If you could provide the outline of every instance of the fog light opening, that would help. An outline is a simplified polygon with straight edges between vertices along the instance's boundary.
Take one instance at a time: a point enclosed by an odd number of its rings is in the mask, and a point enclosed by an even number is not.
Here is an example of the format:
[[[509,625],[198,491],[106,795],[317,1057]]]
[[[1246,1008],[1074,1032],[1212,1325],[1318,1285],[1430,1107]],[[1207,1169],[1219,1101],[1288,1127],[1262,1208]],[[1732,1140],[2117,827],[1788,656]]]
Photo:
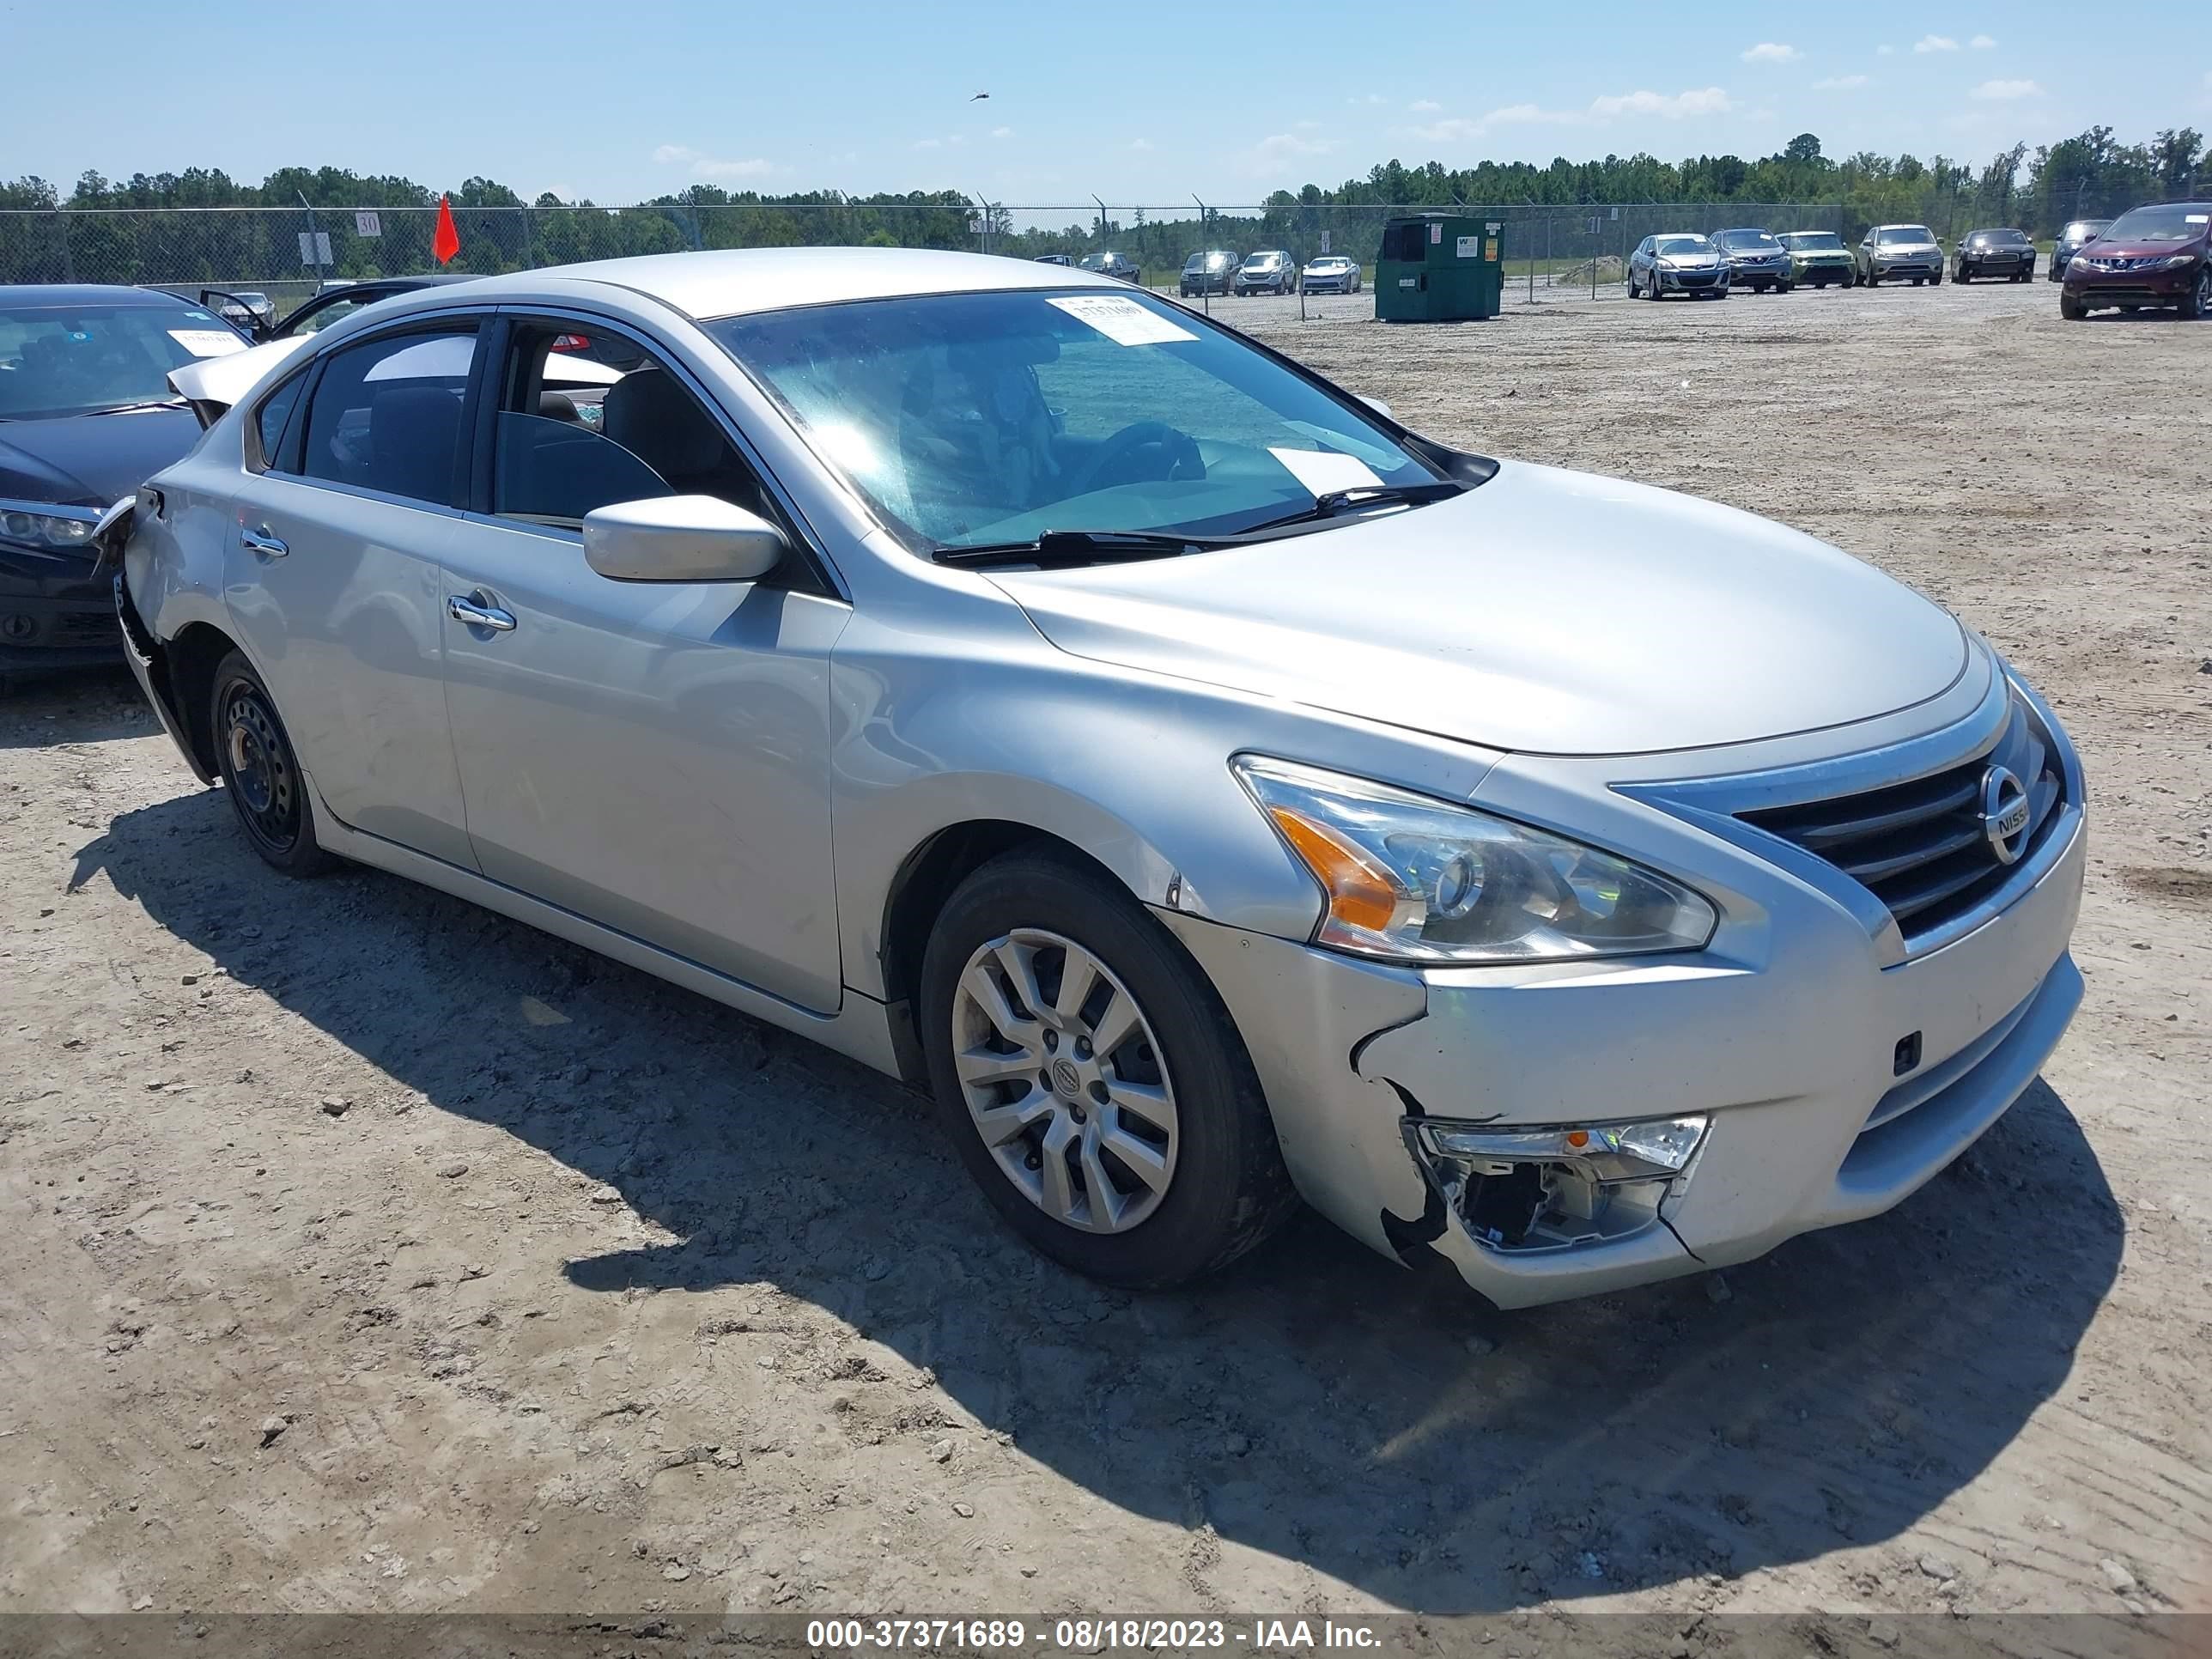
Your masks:
[[[1708,1121],[1701,1117],[1508,1129],[1427,1119],[1407,1119],[1405,1127],[1432,1181],[1472,1237],[1486,1248],[1504,1252],[1555,1249],[1625,1237],[1656,1224],[1663,1200],[1688,1179]]]

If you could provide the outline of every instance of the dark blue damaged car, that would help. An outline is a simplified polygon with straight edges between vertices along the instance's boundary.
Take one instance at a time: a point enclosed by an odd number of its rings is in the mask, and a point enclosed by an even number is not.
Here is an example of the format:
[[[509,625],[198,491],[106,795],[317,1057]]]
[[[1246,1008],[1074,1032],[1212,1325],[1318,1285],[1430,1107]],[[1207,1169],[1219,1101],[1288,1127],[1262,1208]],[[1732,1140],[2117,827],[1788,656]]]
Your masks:
[[[108,584],[94,579],[92,534],[102,510],[192,448],[201,423],[166,379],[172,368],[247,346],[246,338],[211,310],[169,294],[122,286],[0,285],[0,684],[45,671],[121,662],[119,634]]]

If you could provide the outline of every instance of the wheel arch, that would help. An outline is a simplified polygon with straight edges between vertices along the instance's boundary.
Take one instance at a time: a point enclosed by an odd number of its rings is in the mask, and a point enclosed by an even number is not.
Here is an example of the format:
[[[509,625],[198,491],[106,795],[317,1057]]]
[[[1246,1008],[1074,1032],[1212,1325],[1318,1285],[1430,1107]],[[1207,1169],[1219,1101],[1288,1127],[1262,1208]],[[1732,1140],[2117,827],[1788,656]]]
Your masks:
[[[218,749],[211,722],[211,697],[216,668],[231,652],[240,649],[235,641],[218,625],[202,619],[187,623],[165,646],[169,684],[176,707],[173,710],[193,762],[211,779],[220,772]]]

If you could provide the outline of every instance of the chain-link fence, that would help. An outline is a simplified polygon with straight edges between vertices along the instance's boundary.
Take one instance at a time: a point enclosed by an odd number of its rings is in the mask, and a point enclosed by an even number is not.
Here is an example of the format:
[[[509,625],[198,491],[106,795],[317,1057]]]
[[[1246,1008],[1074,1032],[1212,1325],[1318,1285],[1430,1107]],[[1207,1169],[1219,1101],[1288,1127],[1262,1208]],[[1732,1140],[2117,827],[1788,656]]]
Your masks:
[[[1758,226],[1774,231],[1826,230],[1854,241],[1869,220],[1842,201],[1753,204],[1345,205],[1322,203],[1224,207],[927,205],[836,200],[689,206],[453,208],[461,249],[445,270],[489,273],[642,253],[777,246],[879,246],[960,249],[1028,258],[1117,252],[1135,263],[1146,284],[1172,287],[1191,252],[1285,248],[1301,262],[1328,252],[1372,263],[1387,220],[1408,213],[1441,210],[1499,225],[1511,299],[1526,302],[1621,291],[1626,256],[1647,234]],[[63,209],[0,211],[0,283],[88,283],[253,290],[269,295],[280,313],[327,283],[434,270],[434,207],[330,208]],[[2103,204],[1977,201],[1974,192],[1928,191],[1917,216],[1948,240],[1978,225],[2095,213]]]

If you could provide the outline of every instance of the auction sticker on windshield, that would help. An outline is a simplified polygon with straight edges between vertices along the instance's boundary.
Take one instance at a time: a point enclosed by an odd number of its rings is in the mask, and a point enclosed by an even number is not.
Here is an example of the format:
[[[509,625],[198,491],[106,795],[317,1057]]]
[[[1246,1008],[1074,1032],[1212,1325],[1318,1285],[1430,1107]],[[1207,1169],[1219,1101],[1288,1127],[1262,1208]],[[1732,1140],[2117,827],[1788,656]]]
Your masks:
[[[1358,458],[1333,451],[1317,451],[1270,447],[1267,452],[1297,479],[1299,484],[1317,499],[1333,491],[1382,486],[1383,480]]]
[[[246,343],[235,335],[222,330],[167,330],[172,339],[196,357],[206,357],[224,355],[246,349]]]
[[[1196,340],[1197,336],[1129,299],[1115,295],[1051,297],[1048,302],[1119,343],[1126,346]]]

